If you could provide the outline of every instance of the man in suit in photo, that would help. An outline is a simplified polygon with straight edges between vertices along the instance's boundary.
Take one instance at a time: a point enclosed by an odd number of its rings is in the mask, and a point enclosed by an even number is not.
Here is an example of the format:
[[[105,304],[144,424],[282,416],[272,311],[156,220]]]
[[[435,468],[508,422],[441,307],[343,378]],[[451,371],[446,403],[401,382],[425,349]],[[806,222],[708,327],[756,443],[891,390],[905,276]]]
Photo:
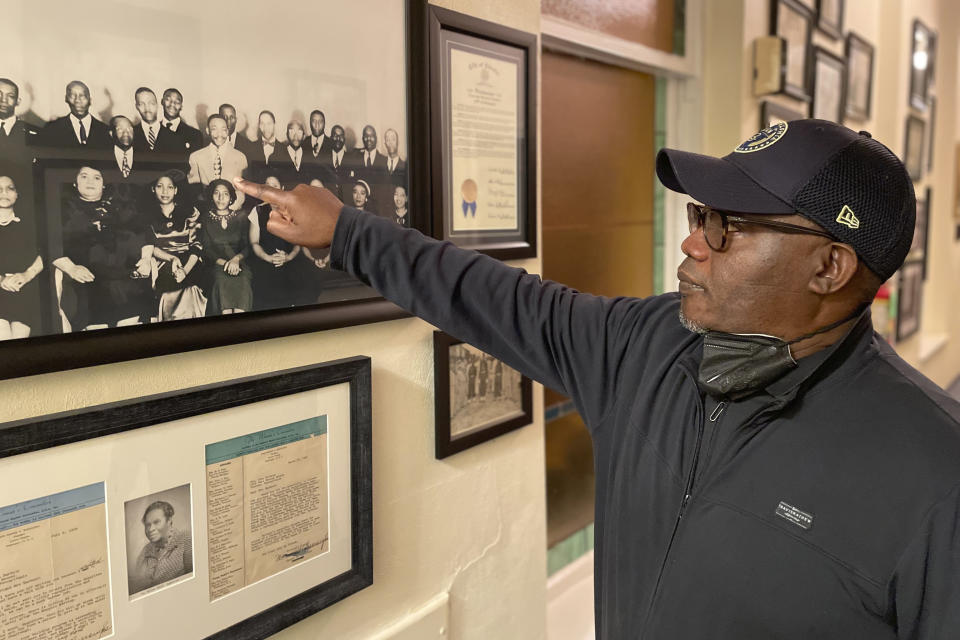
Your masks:
[[[391,182],[396,183],[405,182],[407,163],[399,155],[399,137],[397,132],[391,128],[384,131],[384,141],[386,152],[386,175]]]
[[[172,132],[162,127],[159,118],[159,107],[156,95],[149,87],[139,87],[135,92],[135,106],[140,118],[140,122],[134,129],[133,148],[139,152],[147,155],[165,151],[171,153],[175,151],[176,145]]]
[[[164,91],[161,104],[163,112],[160,125],[174,135],[170,141],[170,150],[165,141],[162,151],[178,154],[182,157],[185,165],[190,154],[202,148],[203,144],[201,132],[183,121],[181,114],[183,103],[182,93],[177,88],[169,88]]]
[[[112,117],[110,121],[111,135],[113,141],[112,152],[112,161],[121,174],[124,180],[127,180],[135,169],[134,160],[135,145],[134,147],[135,132],[133,123],[126,117],[122,115],[117,115]]]
[[[69,108],[69,114],[48,122],[40,132],[40,144],[51,147],[98,149],[109,149],[112,145],[108,126],[92,116],[89,111],[91,100],[89,89],[85,83],[74,79],[66,85],[65,101]]]
[[[324,163],[326,158],[328,157],[333,146],[332,140],[325,133],[325,116],[323,112],[319,110],[315,110],[311,112],[309,120],[310,132],[310,136],[304,141],[305,155],[306,162],[311,165],[319,165]]]
[[[244,153],[243,144],[244,140],[237,140],[244,134],[238,133],[236,129],[238,120],[236,110],[234,106],[228,103],[224,103],[219,106],[218,113],[225,118],[228,128],[228,135],[227,144]]]
[[[296,120],[291,120],[287,126],[287,143],[284,147],[284,151],[276,162],[277,174],[283,184],[308,183],[311,178],[315,176],[316,172],[311,170],[314,168],[305,161],[310,152],[304,149],[303,144],[305,136],[305,130],[302,124]]]
[[[280,141],[276,139],[276,123],[274,114],[268,110],[260,111],[258,119],[258,135],[257,140],[253,142],[244,151],[249,162],[251,179],[257,180],[259,176],[265,175],[265,170],[281,161],[286,154]]]
[[[19,86],[11,80],[6,78],[0,78],[0,159],[13,162],[19,165],[30,165],[34,152],[28,148],[37,143],[40,129],[35,126],[23,121],[16,116],[16,109],[20,102]]]
[[[386,166],[386,158],[377,151],[377,133],[374,127],[368,124],[362,129],[362,148],[356,149],[348,156],[348,164],[355,173],[355,177],[364,179],[368,183],[382,182]]]
[[[219,113],[208,116],[207,133],[210,139],[210,144],[190,154],[189,159],[189,166],[188,183],[207,185],[212,181],[220,178],[231,181],[236,177],[241,177],[247,169],[248,165],[246,156],[232,147],[227,143],[228,131],[226,120]],[[235,210],[240,208],[243,203],[243,198],[238,192],[237,201],[230,207]]]
[[[331,129],[330,139],[331,143],[330,152],[323,157],[319,172],[316,177],[342,201],[344,192],[343,185],[348,184],[348,189],[352,188],[352,184],[355,177],[347,162],[348,158],[345,147],[346,137],[344,127],[335,124]]]

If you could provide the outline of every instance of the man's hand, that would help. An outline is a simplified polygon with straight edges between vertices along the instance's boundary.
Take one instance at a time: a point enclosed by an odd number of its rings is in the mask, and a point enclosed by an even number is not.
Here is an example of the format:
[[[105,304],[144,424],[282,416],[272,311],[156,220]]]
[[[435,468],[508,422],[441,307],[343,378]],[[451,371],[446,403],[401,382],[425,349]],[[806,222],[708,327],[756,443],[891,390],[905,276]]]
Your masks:
[[[327,247],[331,244],[337,220],[343,205],[328,189],[299,184],[291,191],[285,191],[235,178],[234,183],[237,189],[249,195],[269,203],[272,207],[266,229],[271,233],[291,243],[311,248]]]

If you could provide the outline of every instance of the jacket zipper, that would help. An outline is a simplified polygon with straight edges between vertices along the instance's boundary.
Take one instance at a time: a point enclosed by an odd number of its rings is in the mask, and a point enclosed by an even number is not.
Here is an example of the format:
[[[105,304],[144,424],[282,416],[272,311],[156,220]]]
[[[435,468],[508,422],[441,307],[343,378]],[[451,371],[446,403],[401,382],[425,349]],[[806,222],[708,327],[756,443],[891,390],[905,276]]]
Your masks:
[[[683,515],[690,498],[694,479],[698,465],[704,430],[704,422],[703,418],[705,411],[703,399],[698,394],[700,411],[697,418],[698,430],[695,445],[694,459],[685,481],[684,495],[675,520],[673,529],[666,550],[664,554],[652,594],[643,626],[645,631],[654,607],[668,559]]]

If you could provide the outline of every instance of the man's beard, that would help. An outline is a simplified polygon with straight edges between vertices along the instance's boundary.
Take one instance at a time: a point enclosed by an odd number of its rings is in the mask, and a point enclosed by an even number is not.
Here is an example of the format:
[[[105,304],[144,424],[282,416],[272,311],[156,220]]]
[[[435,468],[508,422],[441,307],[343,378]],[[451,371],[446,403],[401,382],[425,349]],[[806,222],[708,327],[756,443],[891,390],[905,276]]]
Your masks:
[[[710,329],[695,321],[687,317],[681,308],[679,312],[679,321],[683,327],[692,332],[703,335],[707,333]]]

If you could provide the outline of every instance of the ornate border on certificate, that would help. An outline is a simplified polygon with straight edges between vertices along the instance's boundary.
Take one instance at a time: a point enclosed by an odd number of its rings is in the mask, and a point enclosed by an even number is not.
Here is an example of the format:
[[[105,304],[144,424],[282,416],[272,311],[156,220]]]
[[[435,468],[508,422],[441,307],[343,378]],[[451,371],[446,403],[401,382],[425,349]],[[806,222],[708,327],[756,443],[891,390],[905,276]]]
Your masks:
[[[162,627],[172,638],[242,640],[266,637],[372,584],[371,386],[369,358],[361,356],[234,381],[0,425],[0,484],[6,488],[0,510],[0,567],[7,576],[19,604],[15,613],[5,608],[0,623],[6,633],[48,623],[76,638],[134,637]],[[49,590],[42,601],[57,601],[58,618],[51,618],[32,605],[37,588]]]
[[[532,257],[536,251],[536,36],[432,6],[428,8],[431,169],[434,236],[502,259]]]

